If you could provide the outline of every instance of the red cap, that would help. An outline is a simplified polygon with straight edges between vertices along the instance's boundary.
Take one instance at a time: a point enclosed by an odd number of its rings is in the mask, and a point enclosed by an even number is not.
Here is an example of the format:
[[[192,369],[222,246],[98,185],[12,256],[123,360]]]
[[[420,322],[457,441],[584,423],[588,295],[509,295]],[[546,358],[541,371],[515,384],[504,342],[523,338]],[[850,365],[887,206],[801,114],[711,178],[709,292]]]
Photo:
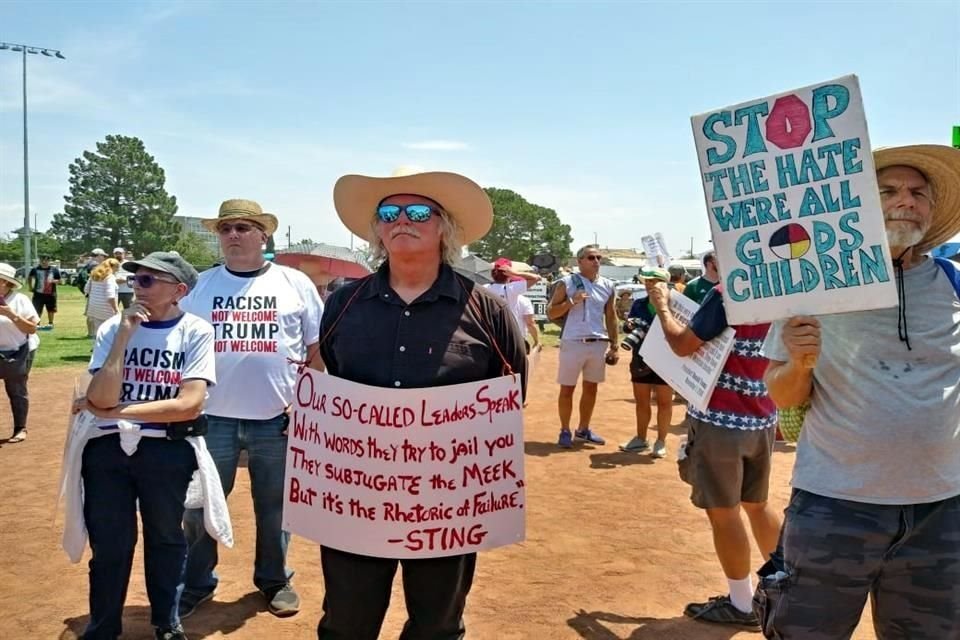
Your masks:
[[[512,266],[512,262],[509,258],[501,257],[496,260],[493,264],[493,269],[498,269],[509,268]]]

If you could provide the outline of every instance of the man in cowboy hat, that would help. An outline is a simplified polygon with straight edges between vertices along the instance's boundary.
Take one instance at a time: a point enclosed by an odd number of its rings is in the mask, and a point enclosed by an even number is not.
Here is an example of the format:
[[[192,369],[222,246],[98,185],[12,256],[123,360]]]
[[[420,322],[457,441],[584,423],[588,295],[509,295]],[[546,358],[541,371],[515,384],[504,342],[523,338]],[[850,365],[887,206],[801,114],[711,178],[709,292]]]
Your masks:
[[[206,228],[217,233],[225,263],[204,272],[192,292],[180,303],[182,308],[211,322],[215,330],[215,349],[218,385],[211,389],[207,403],[208,427],[206,442],[220,474],[226,495],[233,489],[241,449],[246,449],[256,520],[256,552],[252,582],[267,598],[269,612],[279,616],[294,615],[299,609],[299,597],[289,583],[293,573],[285,567],[290,534],[281,530],[288,415],[299,365],[315,359],[323,304],[311,280],[304,273],[266,261],[261,251],[277,227],[277,219],[252,200],[234,199],[222,202],[217,217],[201,221]],[[184,521],[190,546],[179,616],[190,616],[199,604],[211,598],[216,588],[217,543],[205,532],[202,510],[188,510]]]
[[[872,598],[874,628],[880,638],[940,639],[956,637],[960,624],[960,431],[960,289],[954,265],[931,260],[924,253],[960,232],[960,150],[934,144],[878,149],[874,154],[881,204],[902,303],[896,308],[777,321],[762,348],[771,360],[765,379],[771,396],[781,408],[809,403],[794,465],[793,491],[777,551],[763,571],[756,602],[767,637],[812,639],[849,638],[860,619],[868,595]],[[816,357],[814,369],[804,366],[805,358]]]
[[[507,367],[525,379],[526,361],[520,332],[504,303],[472,282],[456,275],[450,265],[460,256],[462,246],[483,237],[492,225],[493,208],[485,192],[475,182],[454,173],[433,172],[383,178],[349,175],[339,178],[333,191],[338,216],[350,231],[368,241],[375,255],[386,260],[377,272],[367,278],[345,285],[330,295],[324,315],[321,354],[330,374],[377,387],[425,388],[499,378]],[[474,574],[476,554],[408,560],[363,556],[323,546],[320,551],[325,585],[324,614],[318,625],[319,640],[376,640],[389,604],[391,587],[398,561],[401,565],[408,616],[403,638],[462,638],[465,632],[462,616]]]

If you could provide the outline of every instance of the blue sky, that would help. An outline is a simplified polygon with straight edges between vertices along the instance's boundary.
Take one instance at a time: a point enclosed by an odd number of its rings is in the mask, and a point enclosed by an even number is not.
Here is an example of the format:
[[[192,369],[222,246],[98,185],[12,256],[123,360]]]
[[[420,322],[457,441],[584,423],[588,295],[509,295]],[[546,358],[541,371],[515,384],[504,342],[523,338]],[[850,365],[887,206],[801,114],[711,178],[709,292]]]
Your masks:
[[[166,171],[168,191],[177,196],[182,215],[212,216],[224,198],[251,197],[279,216],[283,233],[290,224],[294,241],[305,238],[349,246],[350,236],[335,216],[331,193],[336,177],[346,173],[388,175],[401,164],[461,172],[484,185],[514,189],[531,201],[552,208],[572,227],[575,246],[597,240],[609,247],[640,247],[640,236],[661,230],[672,253],[706,248],[709,231],[689,118],[697,113],[852,73],[860,77],[873,147],[929,141],[949,144],[951,125],[960,123],[960,0],[937,2],[423,2],[264,3],[254,2],[34,2],[0,2],[0,40],[61,49],[67,60],[28,56],[31,207],[45,230],[68,190],[68,163],[109,134],[139,136]],[[21,226],[23,213],[20,55],[0,50],[0,231]]]

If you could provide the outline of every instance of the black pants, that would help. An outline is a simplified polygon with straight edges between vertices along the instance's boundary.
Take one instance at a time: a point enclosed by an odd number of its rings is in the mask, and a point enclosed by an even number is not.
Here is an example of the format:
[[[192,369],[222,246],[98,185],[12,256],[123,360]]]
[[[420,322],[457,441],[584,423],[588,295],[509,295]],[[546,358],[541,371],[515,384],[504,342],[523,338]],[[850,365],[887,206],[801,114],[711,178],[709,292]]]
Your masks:
[[[465,635],[463,616],[466,599],[472,584],[476,562],[476,554],[409,560],[387,559],[353,554],[321,546],[321,560],[326,590],[323,603],[324,614],[318,625],[318,640],[377,640],[389,604],[392,584],[399,563],[401,568],[408,617],[399,640],[461,640]]]
[[[35,353],[35,349],[27,352],[24,373],[20,376],[8,376],[3,379],[5,390],[9,400],[13,416],[13,436],[26,429],[29,406],[28,379]]]

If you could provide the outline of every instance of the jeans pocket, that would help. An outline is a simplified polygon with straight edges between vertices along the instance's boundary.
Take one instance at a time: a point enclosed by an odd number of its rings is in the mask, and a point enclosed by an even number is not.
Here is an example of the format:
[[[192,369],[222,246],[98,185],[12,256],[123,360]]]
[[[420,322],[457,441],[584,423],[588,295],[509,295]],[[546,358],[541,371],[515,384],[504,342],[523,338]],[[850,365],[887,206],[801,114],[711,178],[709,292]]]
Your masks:
[[[754,611],[758,619],[764,637],[770,639],[779,639],[784,637],[778,627],[778,621],[786,612],[786,598],[794,579],[793,573],[775,558],[773,558],[758,571],[759,579],[753,602]]]

